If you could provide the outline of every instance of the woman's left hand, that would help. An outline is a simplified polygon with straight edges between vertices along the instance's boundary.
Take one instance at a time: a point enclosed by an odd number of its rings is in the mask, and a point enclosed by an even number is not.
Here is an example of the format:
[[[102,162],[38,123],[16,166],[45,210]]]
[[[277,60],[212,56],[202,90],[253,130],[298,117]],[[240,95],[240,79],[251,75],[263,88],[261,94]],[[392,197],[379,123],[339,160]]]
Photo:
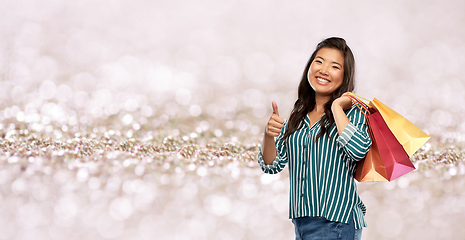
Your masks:
[[[339,135],[342,134],[342,133],[345,128],[350,122],[345,113],[344,114],[344,110],[349,110],[352,106],[352,100],[347,96],[345,96],[349,93],[345,93],[340,97],[338,98],[333,101],[331,109],[335,120],[336,125]]]
[[[332,111],[333,109],[333,112],[335,107],[339,107],[343,109],[341,110],[347,110],[351,108],[352,106],[352,100],[347,96],[345,96],[349,93],[344,93],[342,96],[334,100],[332,104]]]

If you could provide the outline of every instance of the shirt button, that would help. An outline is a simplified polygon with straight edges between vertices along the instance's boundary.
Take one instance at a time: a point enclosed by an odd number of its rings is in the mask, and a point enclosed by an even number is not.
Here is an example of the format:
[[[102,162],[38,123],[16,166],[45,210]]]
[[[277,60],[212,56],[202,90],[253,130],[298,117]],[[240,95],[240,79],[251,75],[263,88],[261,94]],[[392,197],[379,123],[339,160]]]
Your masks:
[[[302,193],[301,196],[302,197],[305,195]]]

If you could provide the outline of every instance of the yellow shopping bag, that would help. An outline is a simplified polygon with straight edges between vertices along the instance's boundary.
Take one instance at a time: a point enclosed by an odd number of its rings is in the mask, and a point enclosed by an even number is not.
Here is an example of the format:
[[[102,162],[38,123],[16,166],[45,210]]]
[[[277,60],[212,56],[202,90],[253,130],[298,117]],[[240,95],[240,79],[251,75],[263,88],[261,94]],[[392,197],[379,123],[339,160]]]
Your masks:
[[[373,107],[379,111],[388,126],[391,131],[410,157],[423,145],[428,141],[431,137],[405,118],[375,98],[370,102],[370,106]]]

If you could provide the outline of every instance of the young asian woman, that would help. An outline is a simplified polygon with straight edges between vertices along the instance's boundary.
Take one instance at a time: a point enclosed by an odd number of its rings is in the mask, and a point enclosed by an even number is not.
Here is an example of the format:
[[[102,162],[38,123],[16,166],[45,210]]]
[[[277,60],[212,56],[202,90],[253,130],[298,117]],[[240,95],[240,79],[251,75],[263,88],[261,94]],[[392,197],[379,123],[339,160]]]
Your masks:
[[[311,56],[306,66],[298,88],[298,96],[288,121],[280,117],[277,104],[272,102],[273,112],[267,124],[261,149],[258,155],[258,160],[262,170],[266,173],[274,174],[280,172],[288,163],[290,183],[290,203],[289,215],[295,227],[296,239],[360,239],[362,230],[366,225],[364,216],[367,209],[358,195],[355,181],[353,177],[358,161],[363,160],[371,146],[371,142],[366,121],[364,115],[345,94],[354,90],[355,82],[355,60],[351,50],[343,38],[331,37],[320,42]]]

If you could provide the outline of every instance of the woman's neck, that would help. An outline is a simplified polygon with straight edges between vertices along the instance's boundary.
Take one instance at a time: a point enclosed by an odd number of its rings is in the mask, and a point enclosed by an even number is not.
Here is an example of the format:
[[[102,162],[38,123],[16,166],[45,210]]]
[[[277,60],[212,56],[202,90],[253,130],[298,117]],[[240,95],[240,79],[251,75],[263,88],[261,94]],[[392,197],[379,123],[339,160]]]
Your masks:
[[[330,97],[328,96],[316,96],[315,99],[315,106],[313,110],[314,111],[316,111],[318,113],[323,113],[325,111],[324,106],[330,99]]]

